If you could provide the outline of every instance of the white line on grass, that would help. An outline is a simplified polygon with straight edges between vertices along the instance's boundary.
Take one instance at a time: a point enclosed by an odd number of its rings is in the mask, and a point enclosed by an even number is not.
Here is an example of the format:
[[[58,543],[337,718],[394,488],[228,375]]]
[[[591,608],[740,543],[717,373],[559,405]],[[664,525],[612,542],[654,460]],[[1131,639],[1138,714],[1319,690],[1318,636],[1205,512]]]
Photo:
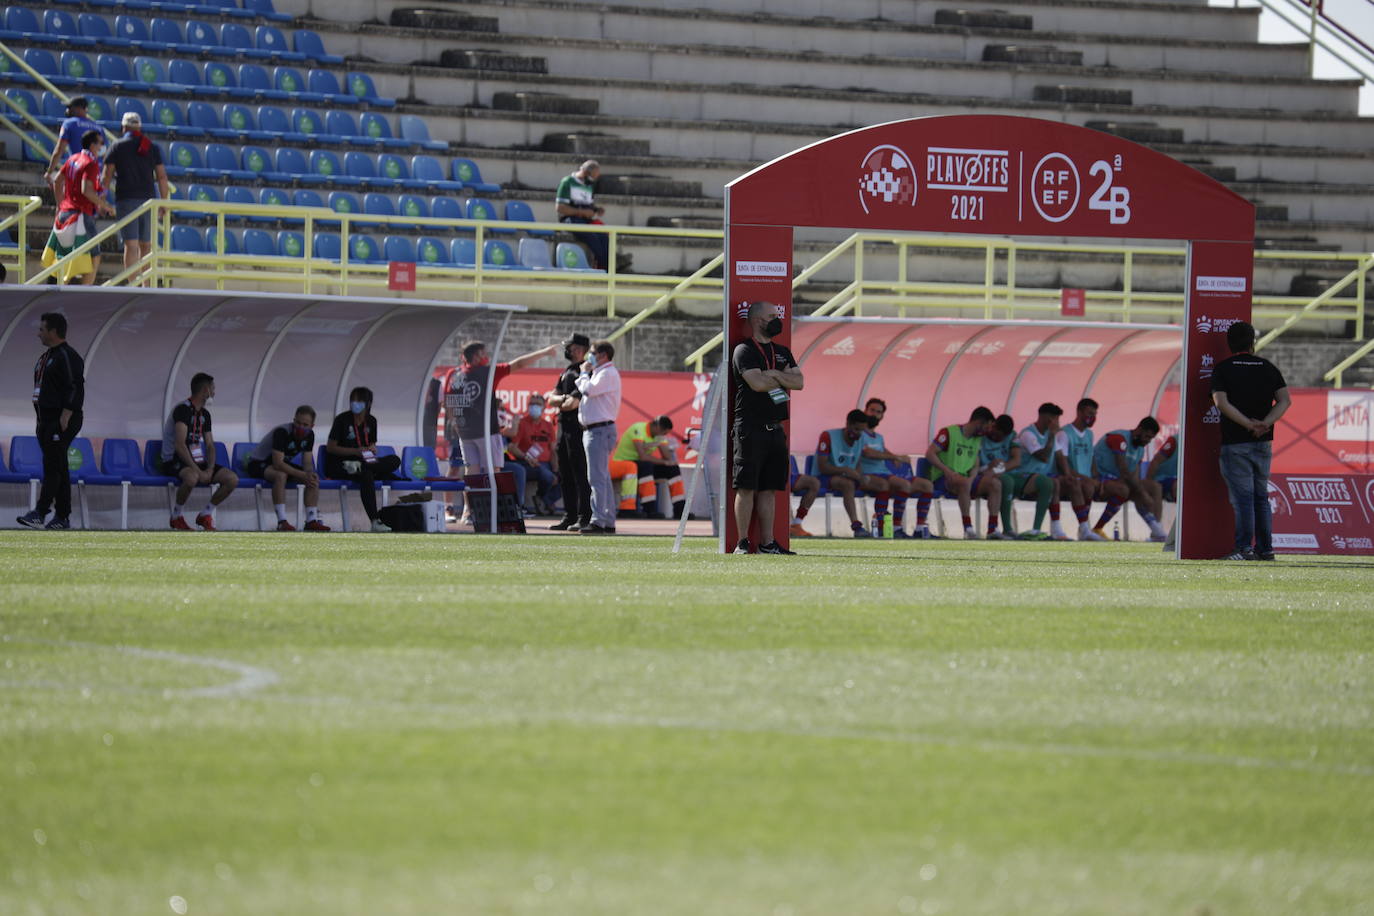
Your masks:
[[[280,677],[273,671],[224,659],[130,646],[56,640],[27,639],[5,635],[2,641],[6,643],[23,643],[58,647],[112,651],[135,657],[172,662],[226,671],[238,675],[238,679],[230,683],[200,687],[178,688],[148,688],[148,692],[166,693],[184,696],[220,698],[245,695],[277,683]],[[5,686],[78,689],[87,685],[57,684],[50,682],[37,682],[23,683],[5,682]]]

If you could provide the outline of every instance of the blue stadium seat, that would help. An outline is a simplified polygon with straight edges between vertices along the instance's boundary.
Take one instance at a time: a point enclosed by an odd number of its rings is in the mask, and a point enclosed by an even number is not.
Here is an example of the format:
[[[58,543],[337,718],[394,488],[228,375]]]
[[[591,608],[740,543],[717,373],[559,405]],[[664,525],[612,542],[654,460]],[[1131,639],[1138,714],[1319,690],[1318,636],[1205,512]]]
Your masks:
[[[464,185],[460,182],[447,180],[444,176],[443,167],[435,157],[425,154],[420,154],[412,157],[412,188],[417,186],[432,190],[458,192],[462,190]]]
[[[303,235],[299,232],[283,230],[277,233],[277,254],[282,257],[301,258],[305,256],[305,240]]]
[[[196,53],[198,49],[187,42],[179,22],[161,17],[154,17],[149,24],[150,37],[157,51],[172,51],[176,53]]]
[[[345,171],[351,181],[356,181],[358,185],[368,187],[395,187],[397,182],[381,179],[378,175],[376,169],[376,163],[369,154],[353,151],[345,153],[344,160]]]
[[[142,18],[129,15],[116,15],[114,29],[116,38],[125,42],[131,47],[154,50],[162,50],[161,46],[152,40],[145,22]]]
[[[419,116],[402,114],[399,119],[400,136],[413,145],[417,145],[429,150],[443,151],[448,149],[448,143],[431,139],[426,122]]]
[[[106,126],[115,125],[109,128],[117,135],[121,132],[118,126],[119,122],[115,115],[114,109],[110,102],[102,96],[88,94],[88,117]]]
[[[402,187],[425,189],[425,183],[411,180],[409,167],[404,159],[394,154],[383,154],[378,157],[377,165],[379,178],[393,182]]]
[[[355,72],[349,72],[346,77],[346,93],[374,107],[387,108],[395,107],[395,100],[378,96],[372,78],[367,74]]]
[[[206,168],[217,171],[219,180],[251,180],[258,177],[257,173],[247,169],[239,168],[238,157],[230,147],[222,143],[212,142],[206,146]]]
[[[361,135],[356,120],[351,112],[338,109],[330,109],[326,115],[326,134],[343,137],[343,142],[355,145],[372,145],[371,141]]]
[[[15,88],[10,88],[5,91],[5,95],[23,111],[31,114],[43,121],[44,115],[37,99],[31,91]]]
[[[220,44],[246,58],[256,60],[268,60],[272,56],[269,52],[258,49],[254,44],[251,34],[244,25],[237,23],[225,23],[220,26]]]
[[[270,180],[281,181],[282,179],[276,175],[272,174],[275,170],[273,166],[272,155],[266,148],[254,145],[247,145],[242,148],[240,154],[241,167],[251,173],[256,177],[265,177]]]
[[[25,72],[7,56],[0,54],[0,76],[9,82],[25,84],[30,84],[35,82],[34,78]]]
[[[275,11],[272,0],[242,0],[242,9],[258,17],[274,21],[289,22],[293,21],[293,16]]]
[[[205,169],[200,148],[185,142],[178,141],[172,143],[167,161],[164,163],[167,174],[173,177],[185,175],[195,177],[214,179],[218,177],[218,173]]]
[[[4,28],[0,35],[5,41],[22,41],[28,43],[38,42],[48,44],[56,44],[60,42],[60,38],[45,31],[36,14],[26,7],[11,6],[6,8],[4,18]]]
[[[470,220],[496,220],[497,216],[495,208],[490,202],[480,198],[470,198],[466,203],[466,218]]]
[[[194,62],[184,59],[173,59],[168,66],[168,77],[170,82],[180,86],[194,95],[201,97],[214,97],[220,95],[219,88],[204,85],[201,69]]]
[[[368,235],[354,233],[349,236],[349,258],[351,262],[364,263],[376,263],[382,261],[382,250],[374,238]]]
[[[207,12],[212,11],[219,15],[247,19],[255,18],[254,12],[248,9],[241,8],[232,0],[197,0],[196,5]]]
[[[374,192],[370,192],[363,195],[363,212],[370,215],[379,216],[395,216],[396,212],[392,200],[387,195]],[[360,222],[355,225],[365,225]],[[366,225],[376,225],[370,223]]]
[[[183,225],[173,225],[171,232],[171,249],[177,252],[202,253],[206,251],[204,241],[198,229]]]
[[[329,135],[325,130],[325,120],[316,110],[305,108],[296,108],[291,111],[291,121],[293,132],[302,136],[320,143],[337,144],[342,142],[342,138]]]
[[[49,159],[50,141],[42,135],[35,132],[25,134],[37,143],[37,149],[43,151],[40,155],[30,143],[21,143],[21,160],[25,162],[47,163]]]
[[[278,66],[273,69],[273,85],[294,101],[312,103],[324,103],[329,100],[325,95],[307,91],[305,77],[294,67]]]
[[[45,12],[43,21],[44,31],[47,35],[58,37],[66,46],[91,48],[98,44],[95,40],[81,33],[76,16],[69,12],[61,10],[50,9]]]
[[[415,245],[410,238],[402,236],[386,236],[383,241],[384,260],[391,262],[417,263]]]
[[[353,187],[361,187],[362,183],[361,179],[344,173],[344,169],[337,155],[333,151],[316,149],[310,153],[310,166],[311,172],[337,184]]]
[[[464,158],[455,158],[452,163],[452,176],[454,180],[462,183],[466,188],[485,193],[496,193],[500,191],[499,185],[483,181],[478,165],[473,160]]]
[[[248,256],[259,257],[276,257],[276,251],[275,240],[272,235],[262,229],[245,229],[243,236],[243,253]]]
[[[166,133],[166,129],[152,119],[142,99],[119,96],[115,101],[115,110],[117,118],[121,119],[126,112],[133,112],[138,114],[145,133],[154,134]]]
[[[185,36],[187,45],[197,49],[199,53],[206,53],[236,56],[236,50],[224,48],[220,43],[219,35],[213,26],[205,22],[197,20],[189,20],[186,25]]]
[[[137,56],[133,62],[133,74],[135,82],[144,90],[152,89],[165,94],[184,94],[185,90],[181,86],[170,83],[165,68],[159,59],[147,56]]]
[[[92,62],[89,56],[83,52],[69,51],[62,51],[59,65],[63,75],[72,85],[93,88],[113,88],[114,84],[109,81],[99,78],[96,67]]]
[[[202,201],[220,202],[220,193],[215,186],[196,183],[190,185],[185,194],[185,200],[192,203]],[[206,218],[210,215],[204,212],[182,211],[177,211],[184,218]]]
[[[267,141],[275,138],[270,132],[259,130],[252,110],[246,106],[237,104],[227,104],[223,106],[223,121],[226,130],[232,131],[239,137],[255,141]]]
[[[321,37],[315,31],[298,29],[293,32],[293,46],[295,51],[301,54],[307,59],[322,64],[342,64],[344,60],[343,56],[328,54],[324,47]]]
[[[145,466],[145,459],[136,440],[121,438],[106,438],[102,446],[101,469],[108,476],[128,481],[135,486],[164,486],[172,480],[157,473],[150,473]]]
[[[404,216],[420,218],[426,218],[430,216],[428,203],[424,198],[410,194],[402,194],[398,200],[397,213]]]
[[[256,45],[258,49],[269,52],[273,60],[303,62],[307,59],[305,55],[291,50],[286,38],[280,30],[274,26],[264,25],[258,25],[255,31]]]
[[[290,199],[286,192],[278,188],[266,187],[259,192],[259,204],[263,206],[290,207]],[[279,217],[262,216],[253,219],[260,222],[277,221]],[[281,222],[288,222],[289,218],[281,217]]]
[[[396,148],[408,148],[411,144],[406,140],[394,137],[388,120],[383,116],[369,112],[360,114],[359,125],[364,135],[385,147]]]
[[[271,181],[288,183],[294,181],[304,184],[317,185],[325,183],[325,179],[321,176],[311,173],[309,164],[302,150],[290,147],[282,147],[277,150],[275,165],[270,175],[265,176]]]
[[[326,260],[335,261],[341,260],[341,244],[340,237],[334,233],[315,232],[314,257]]]
[[[450,244],[452,262],[455,266],[464,267],[474,267],[476,263],[476,251],[475,240],[468,238],[454,238]]]
[[[362,212],[362,207],[357,196],[349,192],[335,191],[328,194],[328,208],[338,213],[358,214]]]
[[[238,67],[239,86],[243,89],[252,91],[256,98],[272,100],[283,100],[289,98],[288,94],[272,87],[271,81],[265,68],[258,64],[250,63],[242,63]]]
[[[504,206],[504,220],[514,222],[536,222],[535,216],[529,204],[520,200],[506,200]],[[524,231],[529,235],[540,236],[552,236],[552,231],[548,230],[528,229]]]
[[[465,219],[465,215],[461,201],[452,198],[436,196],[431,199],[431,214],[433,218],[442,219],[458,220]]]
[[[250,207],[256,204],[256,197],[250,188],[240,186],[227,186],[224,190],[224,203]],[[238,222],[247,219],[243,214],[226,215],[226,220]]]
[[[211,137],[223,139],[233,139],[238,136],[237,132],[225,129],[222,125],[220,110],[215,106],[209,103],[201,101],[194,101],[187,106],[187,117],[189,125],[203,131]]]
[[[334,73],[328,70],[316,69],[309,69],[307,76],[307,87],[309,92],[324,97],[329,104],[355,106],[359,104],[358,99],[343,92]]]
[[[419,239],[417,245],[417,263],[422,265],[439,266],[448,266],[450,262],[450,256],[447,243],[437,238],[426,236]]]
[[[78,17],[78,27],[81,35],[90,39],[97,45],[105,47],[112,47],[128,48],[133,47],[133,41],[115,35],[108,21],[102,16],[92,13],[83,12]]]
[[[54,126],[59,125],[66,117],[66,111],[64,103],[53,93],[45,91],[40,95],[40,113],[45,123]]]
[[[153,102],[152,115],[152,120],[168,131],[178,136],[191,136],[196,137],[203,136],[203,131],[188,124],[181,106],[172,100],[158,99]]]
[[[138,83],[134,80],[127,59],[119,55],[107,54],[99,54],[96,61],[98,75],[109,83],[117,90],[131,90],[140,88]]]
[[[316,191],[305,189],[296,189],[293,194],[293,205],[297,207],[310,207],[319,208],[324,206],[324,202]]]
[[[220,61],[209,61],[204,66],[204,82],[206,86],[213,87],[218,90],[220,94],[240,99],[253,99],[257,93],[253,90],[240,87],[235,69],[228,64]]]
[[[605,272],[593,270],[588,262],[585,250],[579,244],[570,242],[561,242],[556,245],[555,260],[558,269],[591,272]]]
[[[483,259],[484,267],[503,269],[522,269],[522,266],[508,243],[501,240],[490,239],[484,242],[483,249]]]
[[[527,268],[537,270],[553,270],[549,243],[541,238],[523,238],[519,240],[518,249],[519,264]]]
[[[225,255],[238,255],[241,251],[240,241],[237,233],[233,230],[226,230],[223,237]],[[212,226],[206,230],[206,252],[214,254],[218,253],[218,238],[216,227]]]
[[[465,481],[458,479],[448,479],[441,474],[434,448],[425,446],[405,446],[402,452],[402,470],[413,481],[425,483],[425,488],[437,491],[460,491],[466,489]]]
[[[279,139],[292,132],[289,119],[284,110],[276,106],[264,105],[257,109],[257,120],[259,129],[273,135],[274,139]]]
[[[27,48],[22,55],[25,62],[33,69],[57,85],[71,85],[71,81],[67,80],[61,73],[57,60],[50,51],[40,48]]]

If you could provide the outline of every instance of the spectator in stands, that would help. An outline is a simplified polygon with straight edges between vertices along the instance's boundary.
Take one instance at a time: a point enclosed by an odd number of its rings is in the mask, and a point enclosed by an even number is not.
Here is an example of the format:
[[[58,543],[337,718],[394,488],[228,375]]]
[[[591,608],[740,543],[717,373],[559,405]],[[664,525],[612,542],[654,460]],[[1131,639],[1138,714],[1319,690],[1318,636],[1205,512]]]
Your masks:
[[[804,519],[820,493],[820,480],[812,475],[793,472],[790,476],[789,487],[790,493],[801,497],[797,510],[790,520],[789,535],[793,537],[811,537],[812,535],[804,526]]]
[[[581,395],[579,411],[591,491],[591,524],[580,528],[580,535],[614,535],[617,504],[609,468],[612,453],[617,444],[616,421],[621,403],[621,381],[618,369],[614,364],[614,347],[608,340],[594,342],[589,358],[584,362],[576,384]]]
[[[1108,504],[1093,531],[1105,539],[1105,527],[1128,499],[1134,501],[1138,511],[1151,530],[1151,541],[1164,541],[1167,535],[1160,525],[1154,511],[1160,500],[1160,485],[1154,480],[1140,480],[1141,457],[1144,450],[1159,432],[1159,424],[1153,417],[1147,416],[1132,430],[1121,429],[1110,432],[1094,448],[1094,469]]]
[[[1066,540],[1067,536],[1062,529],[1060,499],[1054,475],[1058,467],[1057,455],[1062,407],[1047,401],[1038,408],[1036,421],[1021,431],[1019,441],[1023,453],[1020,466],[1010,479],[1003,482],[1013,490],[1006,498],[1008,505],[1013,498],[1032,498],[1037,501],[1033,528],[1025,534],[1027,539],[1039,540],[1048,537],[1057,540]],[[1051,520],[1051,530],[1048,536],[1041,530],[1047,509]]]
[[[151,139],[142,133],[140,116],[135,112],[125,112],[122,121],[124,135],[110,146],[105,161],[103,185],[114,188],[116,217],[122,219],[156,196],[166,200],[171,195],[160,148]],[[131,268],[151,252],[153,214],[146,212],[135,220],[120,229],[120,236],[124,243],[124,267]],[[136,285],[138,274],[129,278],[129,285]]]
[[[507,451],[533,475],[536,484],[535,511],[540,514],[551,514],[551,508],[561,496],[557,476],[556,433],[553,423],[546,416],[546,404],[543,396],[535,393],[530,399],[527,413],[503,432],[510,440]],[[525,495],[523,487],[520,493],[523,502]]]
[[[1023,459],[1023,450],[1016,436],[1015,420],[1007,414],[999,415],[983,437],[980,449],[979,463],[980,473],[996,475],[1003,483],[1001,510],[1002,530],[989,533],[989,539],[1012,540],[1014,496],[1013,478]]]
[[[287,481],[295,480],[304,486],[304,502],[307,520],[303,528],[308,531],[329,531],[318,516],[319,478],[314,465],[314,457],[316,412],[310,405],[301,405],[296,409],[291,422],[280,424],[268,432],[249,454],[244,468],[248,476],[267,480],[272,485],[272,497],[278,531],[296,531],[295,527],[287,520],[285,494]]]
[[[564,499],[564,516],[560,521],[550,527],[554,530],[578,530],[591,524],[591,502],[586,453],[583,443],[583,430],[578,416],[581,394],[577,387],[582,363],[590,351],[591,341],[586,335],[574,333],[563,342],[563,355],[569,362],[554,389],[549,392],[546,398],[547,405],[557,411],[559,435],[557,447],[557,458]]]
[[[349,410],[340,413],[334,418],[326,444],[325,471],[329,478],[350,480],[358,486],[361,502],[370,521],[371,532],[385,533],[392,530],[379,520],[376,502],[375,481],[393,479],[402,462],[396,455],[381,456],[377,454],[378,422],[371,412],[374,395],[370,388],[359,386],[350,391]]]
[[[975,475],[983,435],[996,419],[986,406],[979,406],[972,411],[969,420],[963,424],[955,424],[942,429],[928,448],[925,457],[933,489],[932,496],[922,496],[918,502],[917,537],[932,537],[926,524],[931,497],[952,496],[958,500],[966,539],[975,539],[979,536],[973,526],[971,510],[973,498],[985,498],[988,506],[988,530],[990,534],[997,530],[997,517],[1001,502],[1002,483],[995,475]]]
[[[59,167],[65,158],[78,153],[86,148],[83,137],[87,133],[93,131],[103,136],[102,127],[87,116],[88,100],[84,97],[78,96],[70,99],[66,107],[66,117],[60,125],[56,142],[44,175],[44,182],[51,185],[58,173]]]
[[[749,303],[746,317],[751,331],[751,338],[738,344],[732,353],[730,366],[735,386],[732,483],[736,489],[734,511],[739,539],[733,554],[748,554],[753,551],[749,537],[750,525],[756,513],[761,538],[769,538],[757,547],[760,554],[793,555],[774,539],[775,494],[787,486],[790,462],[783,423],[789,418],[790,391],[803,389],[804,375],[790,350],[772,340],[784,330],[777,304],[761,300]]]
[[[595,204],[595,185],[600,176],[600,166],[595,160],[587,160],[575,171],[562,179],[556,191],[556,211],[560,222],[601,225],[601,217],[604,213],[604,208]],[[604,233],[596,232],[574,232],[574,236],[589,249],[591,266],[604,270],[608,268],[609,237]]]
[[[675,451],[668,434],[673,428],[671,417],[660,415],[651,420],[631,424],[621,436],[612,458],[611,475],[621,479],[621,493],[620,512],[639,510],[647,518],[663,518],[658,506],[658,481],[667,482],[673,509],[673,518],[680,519],[685,508],[685,490]]]
[[[1222,415],[1220,464],[1235,514],[1235,549],[1228,559],[1246,559],[1273,560],[1271,507],[1267,498],[1274,426],[1292,404],[1282,373],[1270,362],[1254,354],[1255,330],[1249,322],[1237,322],[1227,329],[1227,343],[1233,355],[1216,366],[1212,381],[1213,401]]]
[[[888,492],[895,494],[892,504],[894,540],[907,538],[904,525],[904,512],[909,495],[913,493],[929,495],[932,486],[928,480],[911,478],[911,456],[887,451],[883,434],[876,432],[876,428],[885,416],[888,407],[883,399],[874,397],[867,401],[864,411],[868,418],[868,427],[863,444],[861,470],[867,475],[875,476],[886,481],[886,492],[880,493],[875,500],[875,526],[880,534],[882,527],[882,519],[886,516],[888,507]]]
[[[85,132],[81,139],[82,149],[67,160],[58,173],[53,189],[58,204],[54,226],[41,260],[45,267],[64,257],[98,232],[96,213],[114,215],[115,211],[102,196],[99,159],[104,147],[104,136],[98,129]],[[95,282],[100,260],[98,248],[93,254],[79,256],[65,271],[64,280],[70,281],[81,275],[86,286]]]
[[[1102,540],[1102,536],[1093,532],[1090,523],[1091,504],[1099,495],[1099,485],[1093,473],[1093,458],[1094,444],[1091,429],[1095,424],[1099,408],[1098,401],[1084,397],[1077,404],[1074,422],[1062,428],[1057,436],[1056,462],[1059,474],[1060,495],[1068,497],[1076,515],[1079,540]]]
[[[192,530],[183,517],[185,504],[195,486],[218,486],[210,500],[195,519],[195,524],[208,531],[215,531],[214,513],[217,506],[225,501],[238,484],[238,476],[231,470],[217,464],[213,438],[211,416],[207,408],[213,401],[215,390],[213,377],[202,371],[191,378],[191,396],[174,408],[164,427],[161,457],[163,475],[180,479],[169,527],[178,530]]]
[[[864,473],[860,467],[864,450],[865,437],[869,429],[869,415],[858,409],[847,412],[845,427],[826,430],[820,434],[815,455],[815,463],[821,485],[830,491],[840,494],[855,538],[865,538],[873,536],[858,518],[856,495],[859,491],[874,494],[877,499],[885,502],[889,496],[887,481],[881,477]]]
[[[67,321],[62,313],[50,312],[40,316],[38,339],[47,348],[35,364],[32,401],[36,417],[36,435],[42,454],[43,480],[36,507],[16,520],[25,527],[65,530],[70,528],[71,494],[68,448],[82,427],[84,399],[84,361],[66,341]],[[55,513],[53,519],[44,526],[44,520],[51,507]]]

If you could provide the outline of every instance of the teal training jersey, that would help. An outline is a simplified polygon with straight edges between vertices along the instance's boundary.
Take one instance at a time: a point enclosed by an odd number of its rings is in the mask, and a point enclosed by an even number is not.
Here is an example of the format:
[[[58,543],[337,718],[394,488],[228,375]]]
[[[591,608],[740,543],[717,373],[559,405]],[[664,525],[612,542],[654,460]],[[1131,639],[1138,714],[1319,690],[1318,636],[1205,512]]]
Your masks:
[[[878,458],[861,457],[861,469],[863,473],[886,477],[892,475],[892,471],[886,460]],[[870,448],[882,451],[888,451],[885,445],[884,435],[870,431],[863,434],[860,441],[861,448]]]
[[[816,456],[826,455],[832,464],[839,467],[859,468],[864,438],[862,434],[853,444],[846,441],[843,428],[827,430],[820,435]],[[821,474],[819,460],[818,459],[816,471]]]
[[[1121,474],[1114,456],[1125,455],[1128,468],[1138,471],[1144,447],[1135,445],[1130,430],[1114,430],[1104,436],[1094,449],[1094,468],[1096,476],[1107,478],[1119,478]]]
[[[1161,480],[1176,479],[1178,475],[1178,464],[1177,441],[1176,437],[1170,436],[1166,440],[1157,454],[1165,456],[1157,467],[1155,473],[1155,479]]]
[[[1042,432],[1033,424],[1023,429],[1020,435],[1020,442],[1022,449],[1022,460],[1017,472],[1024,474],[1041,474],[1048,475],[1056,473],[1054,454],[1052,449],[1048,460],[1038,460],[1033,453],[1044,448],[1051,438],[1051,434],[1047,432]]]
[[[1006,463],[1010,462],[1012,445],[1017,445],[1014,434],[1008,434],[999,442],[995,442],[989,437],[983,437],[980,452],[980,465],[991,465],[998,461]]]
[[[1092,429],[1078,430],[1073,424],[1061,428],[1061,432],[1065,437],[1067,445],[1065,453],[1069,467],[1078,474],[1085,476],[1093,476],[1093,454],[1094,446]]]

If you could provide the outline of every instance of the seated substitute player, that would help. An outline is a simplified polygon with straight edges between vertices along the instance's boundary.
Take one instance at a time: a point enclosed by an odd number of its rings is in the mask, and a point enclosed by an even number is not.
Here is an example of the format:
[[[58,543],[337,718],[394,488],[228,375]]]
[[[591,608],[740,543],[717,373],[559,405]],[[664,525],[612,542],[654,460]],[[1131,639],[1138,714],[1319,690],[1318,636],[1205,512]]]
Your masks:
[[[195,486],[218,485],[218,489],[194,521],[198,526],[208,531],[215,531],[214,511],[235,489],[239,479],[231,470],[216,464],[210,412],[206,408],[213,398],[215,389],[213,376],[198,372],[191,380],[191,397],[175,406],[164,427],[161,457],[163,474],[180,480],[170,521],[170,527],[177,530],[192,530],[184,518],[185,503]]]
[[[918,501],[917,537],[932,538],[927,525],[931,497],[952,496],[958,499],[966,539],[977,539],[971,515],[972,498],[987,499],[989,519],[988,532],[995,532],[1002,493],[1002,481],[994,475],[975,475],[983,436],[996,419],[987,406],[979,406],[972,412],[968,421],[963,424],[955,424],[942,429],[928,448],[925,456],[933,489],[931,496],[922,496]]]
[[[1106,498],[1099,491],[1099,483],[1093,473],[1093,458],[1094,444],[1091,429],[1096,421],[1099,405],[1092,398],[1082,398],[1076,406],[1076,416],[1071,424],[1061,427],[1057,438],[1056,461],[1059,475],[1060,495],[1068,498],[1075,513],[1078,524],[1078,539],[1090,541],[1103,540],[1103,536],[1094,532],[1089,521],[1092,501],[1097,498]]]
[[[661,414],[650,421],[631,424],[622,435],[611,458],[611,475],[621,479],[621,500],[618,512],[623,513],[636,510],[636,490],[638,494],[638,507],[645,518],[663,518],[658,506],[657,482],[661,480],[668,483],[675,518],[681,519],[685,506],[685,491],[679,465],[667,434],[673,430],[672,419]]]
[[[1177,466],[1177,440],[1175,436],[1169,436],[1147,465],[1146,478],[1160,484],[1162,500],[1176,502]],[[1162,516],[1162,504],[1157,514]]]
[[[319,491],[319,477],[314,465],[314,456],[316,411],[308,405],[301,405],[296,409],[291,422],[280,424],[268,432],[249,454],[244,468],[249,476],[267,480],[272,485],[272,496],[278,531],[296,531],[295,527],[287,520],[285,494],[288,481],[295,480],[304,486],[304,502],[307,520],[303,528],[308,531],[325,532],[332,530],[320,520],[318,507]]]
[[[883,434],[875,432],[876,428],[885,416],[887,408],[886,402],[879,398],[869,398],[863,411],[868,415],[868,430],[864,436],[860,469],[866,474],[885,480],[889,492],[895,495],[892,502],[893,528],[893,539],[908,539],[904,525],[904,514],[908,497],[913,493],[929,495],[933,488],[929,480],[893,473],[891,461],[911,472],[911,456],[893,453],[887,449]],[[875,500],[875,530],[882,532],[882,520],[888,509],[888,493],[880,493]]]
[[[1012,516],[1014,501],[1013,475],[1020,466],[1023,458],[1021,446],[1015,434],[1015,420],[1008,415],[1004,414],[998,416],[983,438],[979,455],[979,469],[981,474],[991,474],[1002,479],[1003,493],[1001,505],[1002,530],[989,532],[988,539],[1011,540]]]
[[[1093,531],[1105,538],[1105,526],[1129,498],[1134,502],[1142,518],[1150,528],[1152,541],[1163,542],[1167,535],[1160,525],[1154,511],[1160,500],[1160,486],[1156,481],[1139,479],[1139,469],[1142,452],[1159,432],[1158,422],[1152,417],[1146,416],[1131,430],[1115,430],[1105,435],[1094,449],[1094,469],[1107,499],[1107,505]]]
[[[878,495],[884,499],[887,495],[887,483],[884,479],[862,473],[860,465],[869,418],[863,411],[855,409],[847,412],[845,427],[825,431],[819,437],[815,459],[821,485],[841,495],[854,538],[867,538],[872,536],[858,517],[856,494],[860,490]]]
[[[804,520],[819,494],[820,490],[820,482],[818,478],[812,475],[793,472],[790,476],[789,490],[791,494],[800,496],[801,500],[797,509],[790,522],[789,533],[792,537],[811,537],[812,535],[804,526]]]
[[[1011,483],[1016,495],[1037,500],[1033,529],[1025,534],[1028,539],[1044,539],[1067,540],[1060,518],[1060,494],[1056,478],[1058,437],[1063,409],[1058,405],[1047,401],[1038,408],[1036,422],[1022,430],[1018,439],[1024,454],[1022,463]],[[1051,520],[1051,533],[1046,537],[1041,530],[1047,509]]]

